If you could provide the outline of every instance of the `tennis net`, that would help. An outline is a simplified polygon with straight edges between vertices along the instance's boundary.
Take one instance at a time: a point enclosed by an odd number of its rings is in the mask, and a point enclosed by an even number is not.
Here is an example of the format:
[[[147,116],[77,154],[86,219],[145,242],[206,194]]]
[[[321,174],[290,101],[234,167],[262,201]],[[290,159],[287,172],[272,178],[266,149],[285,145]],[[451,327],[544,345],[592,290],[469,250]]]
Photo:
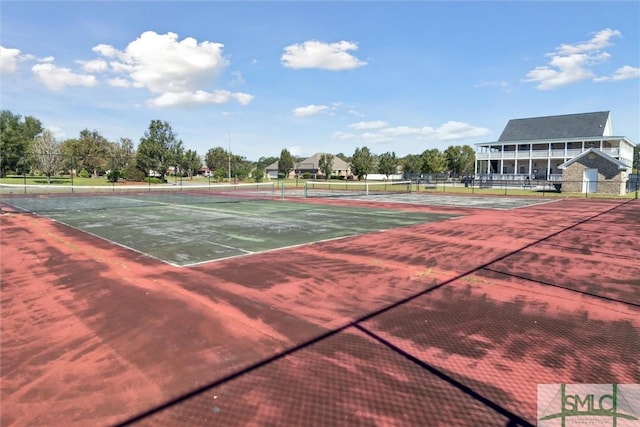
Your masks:
[[[0,184],[0,202],[4,205],[23,211],[38,213],[65,211],[87,211],[108,209],[151,208],[155,206],[205,205],[217,203],[230,203],[254,200],[270,200],[278,197],[275,184],[271,182],[264,183],[217,184],[201,185],[173,185],[169,184],[149,185],[82,186],[56,185],[20,185]]]
[[[308,198],[319,197],[356,197],[378,195],[390,195],[400,193],[404,194],[412,192],[412,185],[411,181],[365,181],[361,182],[343,181],[306,181],[304,184],[304,196]]]

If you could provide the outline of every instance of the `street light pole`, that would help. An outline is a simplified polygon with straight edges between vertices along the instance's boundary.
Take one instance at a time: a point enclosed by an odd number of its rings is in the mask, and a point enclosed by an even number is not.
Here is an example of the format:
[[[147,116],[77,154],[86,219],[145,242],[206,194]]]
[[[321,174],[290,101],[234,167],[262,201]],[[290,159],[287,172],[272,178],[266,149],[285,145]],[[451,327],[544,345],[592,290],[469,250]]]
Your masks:
[[[228,181],[231,182],[231,157],[230,138],[230,133],[227,129],[228,139]]]

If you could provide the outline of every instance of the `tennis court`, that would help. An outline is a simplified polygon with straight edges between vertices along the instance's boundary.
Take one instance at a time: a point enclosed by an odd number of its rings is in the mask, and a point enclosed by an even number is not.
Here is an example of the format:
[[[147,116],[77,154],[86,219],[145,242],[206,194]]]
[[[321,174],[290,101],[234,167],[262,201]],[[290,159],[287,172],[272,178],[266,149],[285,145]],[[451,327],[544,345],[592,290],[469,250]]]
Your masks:
[[[182,190],[170,188],[151,192],[127,190],[85,194],[79,193],[14,196],[4,202],[17,209],[41,214],[61,223],[101,238],[107,241],[177,266],[184,266],[327,240],[452,218],[456,215],[343,206],[326,206],[285,201],[271,186],[267,186],[268,192],[258,190],[260,186],[230,187],[193,187]]]
[[[145,206],[90,208],[70,208],[69,199],[57,208],[43,209],[16,195],[4,199],[22,208],[2,208],[1,294],[2,425],[75,426],[93,425],[206,426],[304,425],[325,426],[381,425],[416,426],[532,426],[538,424],[537,384],[640,384],[637,356],[640,352],[640,236],[637,232],[639,204],[634,200],[557,199],[513,209],[471,208],[441,204],[415,204],[333,198],[283,199],[278,195],[227,198],[227,204],[177,203],[151,205],[155,211],[168,209],[167,223],[187,229],[198,215],[229,216],[244,224],[257,217],[237,214],[246,211],[281,219],[300,215],[327,220],[328,212],[349,212],[355,217],[349,226],[365,230],[340,238],[325,239],[191,266],[173,265],[50,218],[59,215],[79,221],[82,216],[104,214],[140,216]],[[408,215],[410,223],[395,222]]]

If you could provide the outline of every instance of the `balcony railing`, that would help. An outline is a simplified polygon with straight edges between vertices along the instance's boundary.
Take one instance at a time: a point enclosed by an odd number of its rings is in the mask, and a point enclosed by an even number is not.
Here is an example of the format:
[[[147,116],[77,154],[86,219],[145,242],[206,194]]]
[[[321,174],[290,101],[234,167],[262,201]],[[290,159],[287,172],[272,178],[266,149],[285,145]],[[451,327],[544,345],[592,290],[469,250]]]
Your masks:
[[[547,158],[562,158],[569,159],[574,157],[587,150],[585,147],[585,150],[579,149],[568,149],[538,150],[507,151],[499,151],[483,153],[476,153],[476,158],[479,160],[498,159]],[[618,157],[620,150],[617,146],[610,148],[605,148],[600,151],[613,157]]]

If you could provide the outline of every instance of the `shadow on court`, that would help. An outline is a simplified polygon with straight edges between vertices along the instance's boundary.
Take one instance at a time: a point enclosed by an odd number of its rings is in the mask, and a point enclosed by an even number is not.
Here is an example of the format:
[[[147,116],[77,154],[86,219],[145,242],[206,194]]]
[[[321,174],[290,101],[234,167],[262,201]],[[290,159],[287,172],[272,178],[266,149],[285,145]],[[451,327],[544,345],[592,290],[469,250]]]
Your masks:
[[[3,215],[2,372],[2,425],[334,425],[536,425],[536,384],[551,383],[640,383],[640,372],[635,361],[640,350],[638,236],[633,230],[639,205],[633,201],[561,200],[511,211],[473,210],[458,218],[409,226],[185,268],[173,267],[45,219],[27,215]],[[456,214],[456,207],[421,207],[426,212]]]

